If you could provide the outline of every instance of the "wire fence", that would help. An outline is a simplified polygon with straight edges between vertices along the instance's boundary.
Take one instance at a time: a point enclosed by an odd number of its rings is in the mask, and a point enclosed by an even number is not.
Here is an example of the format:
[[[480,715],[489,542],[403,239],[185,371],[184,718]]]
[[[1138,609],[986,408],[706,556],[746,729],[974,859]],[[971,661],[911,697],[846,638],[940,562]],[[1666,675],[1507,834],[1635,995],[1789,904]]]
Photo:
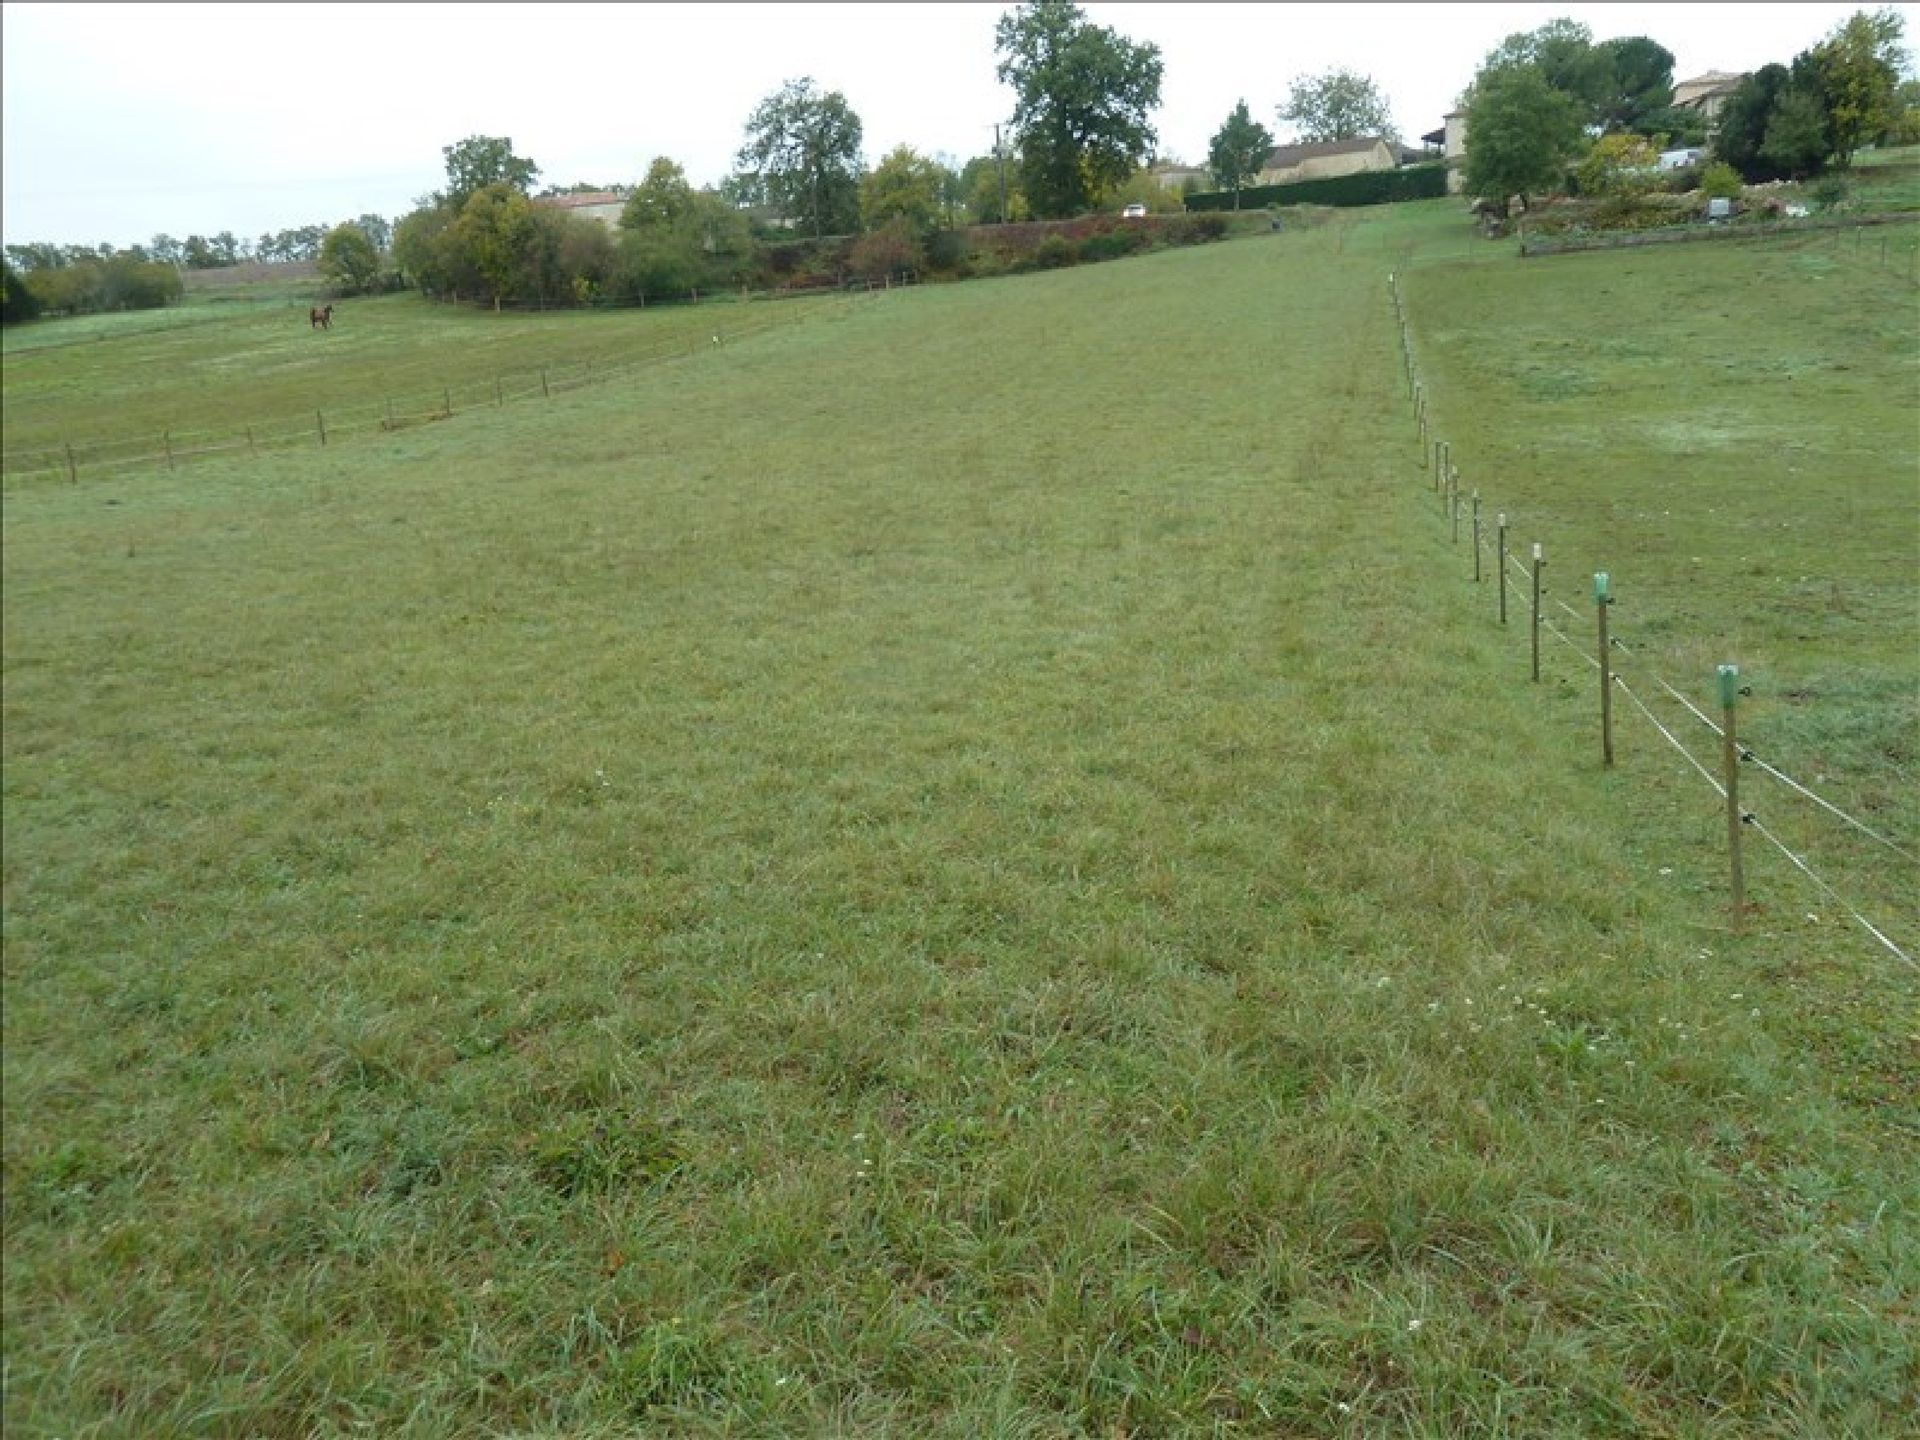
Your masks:
[[[115,439],[92,439],[0,452],[0,480],[78,483],[80,479],[167,469],[208,459],[331,446],[351,437],[384,434],[447,420],[464,413],[552,397],[591,385],[610,383],[807,320],[821,299],[838,298],[845,306],[917,281],[911,271],[847,285],[800,287],[748,297],[754,300],[813,299],[814,305],[750,305],[733,296],[724,321],[703,338],[684,337],[603,358],[576,359],[503,370],[491,376],[435,383],[425,377],[433,362],[403,368],[421,373],[419,382],[352,405],[320,405],[298,414],[284,414],[246,425],[201,429],[163,429],[161,433]]]
[[[1720,667],[1724,722],[1717,722],[1666,677],[1650,673],[1649,682],[1715,735],[1726,757],[1720,776],[1689,749],[1676,726],[1664,722],[1645,698],[1618,670],[1616,656],[1645,664],[1631,645],[1608,633],[1609,576],[1595,575],[1598,640],[1592,652],[1553,620],[1556,609],[1580,627],[1588,619],[1542,584],[1542,545],[1536,541],[1531,564],[1507,550],[1508,516],[1502,511],[1495,534],[1493,563],[1503,624],[1511,606],[1526,617],[1531,634],[1535,680],[1539,679],[1539,638],[1542,632],[1570,650],[1602,678],[1602,722],[1607,763],[1612,764],[1611,699],[1618,692],[1729,806],[1735,929],[1743,918],[1739,834],[1749,830],[1774,848],[1814,889],[1843,912],[1890,955],[1918,970],[1913,941],[1902,944],[1811,866],[1752,811],[1738,802],[1738,773],[1745,767],[1779,785],[1782,795],[1807,803],[1813,816],[1845,826],[1914,871],[1915,893],[1920,893],[1920,853],[1887,836],[1739,741],[1734,730],[1736,668]],[[1413,349],[1411,330],[1397,272],[1388,273],[1388,287],[1398,328],[1404,383],[1420,447],[1420,464],[1458,541],[1464,507],[1451,442],[1437,435]],[[1474,579],[1485,574],[1488,548],[1478,490],[1471,492]]]

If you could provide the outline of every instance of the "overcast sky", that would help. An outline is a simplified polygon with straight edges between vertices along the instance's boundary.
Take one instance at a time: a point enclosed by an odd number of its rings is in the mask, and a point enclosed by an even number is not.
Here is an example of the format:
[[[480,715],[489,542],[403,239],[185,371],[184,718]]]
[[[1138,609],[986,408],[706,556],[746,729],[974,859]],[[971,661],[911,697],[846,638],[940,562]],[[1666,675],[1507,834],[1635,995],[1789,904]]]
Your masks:
[[[993,26],[1007,3],[549,5],[117,5],[5,4],[1,11],[5,242],[138,243],[158,234],[259,234],[373,212],[395,219],[444,180],[443,147],[473,133],[508,137],[548,184],[636,182],[656,154],[678,159],[698,184],[726,175],[751,108],[786,79],[804,76],[844,94],[862,121],[869,164],[900,143],[960,161],[988,151],[1013,97],[994,77]],[[1386,95],[1405,138],[1436,128],[1486,52],[1506,36],[1565,14],[1590,25],[1596,39],[1646,33],[1676,55],[1676,77],[1787,61],[1861,6],[1856,4],[1094,4],[1084,7],[1095,22],[1159,46],[1166,67],[1157,124],[1162,151],[1197,164],[1226,114],[1241,98],[1271,130],[1290,78],[1344,65],[1370,75]],[[1913,4],[1902,4],[1910,47],[1920,33]]]

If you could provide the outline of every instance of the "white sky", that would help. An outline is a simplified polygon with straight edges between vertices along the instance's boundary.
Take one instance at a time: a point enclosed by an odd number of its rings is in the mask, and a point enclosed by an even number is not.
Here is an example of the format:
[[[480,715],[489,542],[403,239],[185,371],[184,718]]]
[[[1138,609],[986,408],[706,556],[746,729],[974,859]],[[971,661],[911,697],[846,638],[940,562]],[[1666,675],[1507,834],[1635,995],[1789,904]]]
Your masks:
[[[503,135],[541,167],[540,184],[634,182],[657,154],[676,158],[698,184],[727,174],[751,109],[786,79],[810,74],[823,90],[841,90],[862,120],[869,163],[901,142],[960,161],[991,150],[994,123],[1008,118],[1013,97],[994,77],[993,26],[1010,3],[838,4],[67,5],[0,5],[4,160],[4,241],[133,244],[157,234],[259,234],[373,212],[395,219],[445,179],[441,148],[472,134]],[[1646,33],[1676,55],[1676,77],[1787,61],[1864,4],[1093,4],[1083,6],[1094,21],[1160,47],[1165,67],[1158,126],[1162,151],[1196,164],[1236,100],[1284,139],[1273,113],[1293,77],[1343,65],[1370,75],[1387,96],[1405,139],[1436,128],[1486,52],[1506,36],[1564,14],[1590,25],[1596,39]],[[1916,6],[1902,3],[1910,48],[1920,35]]]

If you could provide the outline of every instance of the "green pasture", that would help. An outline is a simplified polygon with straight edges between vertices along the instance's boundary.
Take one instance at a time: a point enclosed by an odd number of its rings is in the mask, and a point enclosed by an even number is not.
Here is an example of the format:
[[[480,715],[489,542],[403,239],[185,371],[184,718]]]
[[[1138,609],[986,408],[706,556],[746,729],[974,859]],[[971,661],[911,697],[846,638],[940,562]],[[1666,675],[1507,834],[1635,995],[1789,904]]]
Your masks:
[[[1721,802],[1649,724],[1622,712],[1615,771],[1600,768],[1593,672],[1558,642],[1531,684],[1523,623],[1502,628],[1421,471],[1385,275],[1401,271],[1431,410],[1469,484],[1549,546],[1555,595],[1590,614],[1582,571],[1610,567],[1634,655],[1702,700],[1720,660],[1749,672],[1752,743],[1913,850],[1917,644],[1914,292],[1853,257],[1785,243],[1533,260],[1464,242],[1458,205],[1434,203],[1093,267],[880,295],[609,383],[341,444],[65,483],[11,483],[4,504],[4,1428],[11,1435],[1872,1436],[1901,1433],[1920,1404],[1920,1025],[1915,976],[1781,860],[1750,851],[1746,931],[1728,929]],[[699,312],[493,317],[399,299],[355,307],[323,338],[260,316],[7,358],[7,402],[70,423],[193,406],[201,417],[311,408],[356,385],[679,343]],[[1783,833],[1913,953],[1912,887],[1871,841],[1779,815]]]
[[[318,445],[318,425],[326,424],[331,439],[379,432],[390,415],[400,421],[536,398],[617,370],[635,370],[712,345],[713,335],[739,336],[822,316],[848,303],[838,298],[709,302],[642,309],[518,314],[505,324],[485,310],[397,296],[335,302],[332,330],[318,331],[309,322],[310,301],[272,298],[201,299],[176,311],[101,316],[14,328],[5,335],[6,473],[10,486],[67,481],[66,446],[74,446],[79,469],[120,473],[165,467],[164,450],[228,445],[244,450],[249,428],[260,443]]]

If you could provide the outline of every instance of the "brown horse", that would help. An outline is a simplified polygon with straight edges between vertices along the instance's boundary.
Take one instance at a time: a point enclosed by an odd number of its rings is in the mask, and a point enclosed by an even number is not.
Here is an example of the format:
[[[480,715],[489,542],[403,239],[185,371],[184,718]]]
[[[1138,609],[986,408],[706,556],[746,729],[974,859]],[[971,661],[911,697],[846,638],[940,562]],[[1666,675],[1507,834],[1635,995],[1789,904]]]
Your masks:
[[[331,326],[331,317],[334,307],[330,304],[322,308],[310,309],[310,323],[312,328],[330,330]]]

